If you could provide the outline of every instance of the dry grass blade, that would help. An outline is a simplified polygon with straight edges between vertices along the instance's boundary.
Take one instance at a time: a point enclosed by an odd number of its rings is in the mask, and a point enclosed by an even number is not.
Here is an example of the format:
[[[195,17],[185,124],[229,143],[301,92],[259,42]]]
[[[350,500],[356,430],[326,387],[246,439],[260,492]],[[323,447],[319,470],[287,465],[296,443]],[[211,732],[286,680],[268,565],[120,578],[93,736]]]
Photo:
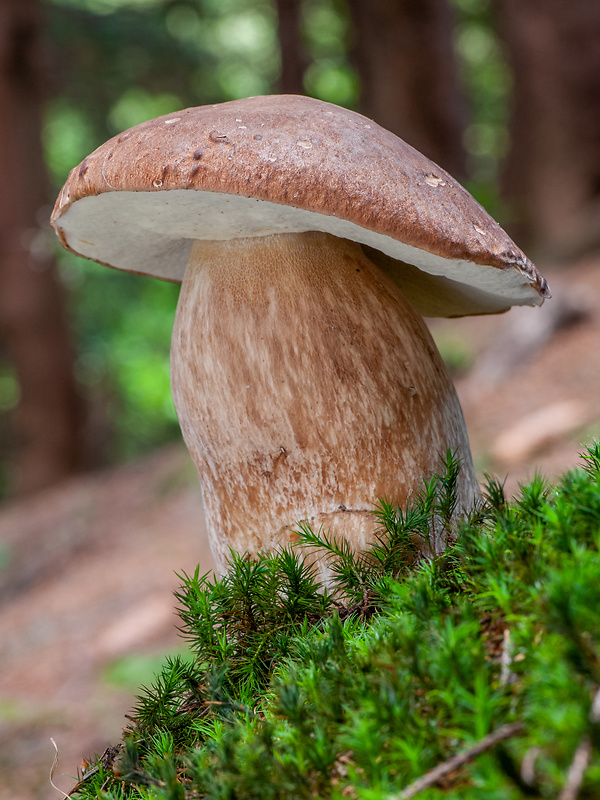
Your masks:
[[[58,764],[59,758],[59,752],[58,747],[54,739],[51,736],[50,740],[55,750],[55,754],[52,765],[50,771],[49,780],[52,787],[62,795],[65,800],[69,800],[71,795],[64,792],[64,791],[54,784],[53,780],[55,771]]]

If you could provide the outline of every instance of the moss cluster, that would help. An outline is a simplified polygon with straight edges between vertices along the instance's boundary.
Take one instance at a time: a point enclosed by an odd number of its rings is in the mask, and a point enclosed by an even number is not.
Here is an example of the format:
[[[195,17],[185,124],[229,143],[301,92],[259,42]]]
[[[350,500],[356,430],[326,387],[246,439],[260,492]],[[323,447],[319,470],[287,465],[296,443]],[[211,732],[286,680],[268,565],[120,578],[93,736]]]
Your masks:
[[[376,510],[382,533],[368,552],[356,556],[344,543],[303,527],[298,534],[303,545],[326,552],[337,582],[335,590],[324,592],[299,554],[287,550],[253,561],[232,555],[229,573],[217,582],[197,573],[183,576],[178,598],[183,634],[190,642],[193,660],[168,659],[152,686],[140,695],[122,743],[96,760],[72,795],[81,798],[268,800],[279,798],[446,798],[483,800],[531,797],[592,798],[600,794],[600,445],[593,445],[582,456],[582,468],[566,474],[554,487],[537,477],[509,502],[499,482],[488,480],[484,501],[457,525],[455,521],[457,461],[450,455],[413,505],[404,510],[380,501]],[[418,542],[444,526],[452,543],[444,553],[428,560],[415,557]]]

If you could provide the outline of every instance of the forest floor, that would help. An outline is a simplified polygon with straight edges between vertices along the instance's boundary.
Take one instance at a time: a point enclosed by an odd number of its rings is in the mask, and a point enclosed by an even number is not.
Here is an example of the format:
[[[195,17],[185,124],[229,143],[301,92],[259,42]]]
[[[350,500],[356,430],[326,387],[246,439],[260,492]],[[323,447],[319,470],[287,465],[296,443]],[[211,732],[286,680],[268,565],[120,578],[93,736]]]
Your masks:
[[[57,745],[60,758],[52,780],[65,793],[73,786],[82,757],[100,753],[119,738],[139,684],[150,682],[157,659],[184,646],[176,631],[175,602],[171,593],[180,584],[175,572],[212,569],[212,561],[206,539],[200,493],[193,469],[182,446],[175,444],[137,462],[74,479],[25,501],[0,506],[0,800],[37,800],[63,797],[49,782]],[[478,473],[489,472],[505,479],[509,493],[538,471],[550,479],[577,463],[583,443],[600,436],[600,259],[589,258],[548,276],[555,297],[538,310],[516,309],[505,315],[435,322],[432,332],[451,366],[464,410]]]

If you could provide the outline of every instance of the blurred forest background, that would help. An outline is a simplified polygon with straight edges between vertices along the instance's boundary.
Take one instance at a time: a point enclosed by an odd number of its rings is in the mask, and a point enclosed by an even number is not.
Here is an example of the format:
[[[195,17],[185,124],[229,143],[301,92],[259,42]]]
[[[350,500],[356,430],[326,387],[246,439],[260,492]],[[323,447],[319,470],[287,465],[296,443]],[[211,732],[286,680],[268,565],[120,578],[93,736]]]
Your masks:
[[[157,655],[178,647],[172,593],[178,582],[175,571],[211,568],[198,485],[183,446],[159,447],[180,438],[169,388],[169,350],[178,286],[107,269],[73,256],[60,248],[48,223],[53,202],[70,169],[107,138],[146,119],[186,107],[272,92],[306,93],[363,112],[408,141],[461,180],[549,276],[556,296],[539,310],[516,309],[500,317],[437,322],[433,333],[453,371],[479,469],[510,469],[513,488],[535,464],[556,474],[575,461],[578,443],[600,435],[600,0],[29,0],[0,0],[0,501],[0,622],[0,800],[39,800],[53,795],[47,781],[54,754],[49,737],[56,739],[62,760],[53,780],[68,791],[82,755],[100,751],[117,740],[133,693],[152,678]]]
[[[361,111],[405,139],[459,178],[534,258],[559,263],[600,246],[600,3],[596,0],[310,0],[0,0],[0,496],[27,495],[77,472],[134,457],[179,435],[169,388],[168,352],[178,286],[118,273],[80,260],[58,248],[48,222],[52,203],[69,170],[108,137],[143,120],[185,107],[274,92],[304,93]]]

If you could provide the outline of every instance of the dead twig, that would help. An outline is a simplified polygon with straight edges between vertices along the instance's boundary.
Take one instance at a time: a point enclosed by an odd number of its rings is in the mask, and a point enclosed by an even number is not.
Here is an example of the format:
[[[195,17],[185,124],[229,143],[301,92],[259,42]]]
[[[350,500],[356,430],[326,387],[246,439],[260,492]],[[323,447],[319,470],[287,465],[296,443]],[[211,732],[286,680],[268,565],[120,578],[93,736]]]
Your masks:
[[[510,628],[505,628],[503,632],[503,643],[500,661],[501,672],[500,677],[500,683],[502,687],[507,686],[515,681],[516,677],[515,673],[512,672],[511,667],[513,659],[513,645],[511,639]]]
[[[567,774],[566,782],[559,796],[559,800],[576,800],[579,794],[582,785],[585,772],[588,766],[592,751],[592,743],[589,735],[584,735],[580,740],[575,752]],[[595,693],[592,703],[589,715],[590,722],[597,725],[600,721],[600,688]]]
[[[522,781],[529,786],[533,786],[536,779],[536,763],[537,759],[543,751],[540,747],[534,746],[529,748],[522,760],[520,772]]]
[[[122,745],[116,745],[107,747],[94,766],[88,766],[80,779],[64,798],[69,798],[76,792],[80,791],[84,784],[100,771],[100,765],[107,771],[112,771],[114,767],[114,763],[122,749]],[[107,778],[100,790],[103,790],[109,779]]]
[[[502,726],[485,737],[468,749],[439,764],[431,770],[402,790],[399,794],[391,796],[387,800],[407,800],[433,785],[447,775],[473,760],[479,755],[499,743],[520,733],[524,730],[524,725],[520,721]]]
[[[600,689],[598,689],[595,694],[592,703],[589,715],[590,722],[593,724],[598,724],[600,721]]]
[[[583,782],[584,774],[588,766],[592,750],[591,740],[588,736],[584,736],[580,741],[574,755],[568,771],[566,783],[559,796],[559,800],[575,800],[578,796]]]

